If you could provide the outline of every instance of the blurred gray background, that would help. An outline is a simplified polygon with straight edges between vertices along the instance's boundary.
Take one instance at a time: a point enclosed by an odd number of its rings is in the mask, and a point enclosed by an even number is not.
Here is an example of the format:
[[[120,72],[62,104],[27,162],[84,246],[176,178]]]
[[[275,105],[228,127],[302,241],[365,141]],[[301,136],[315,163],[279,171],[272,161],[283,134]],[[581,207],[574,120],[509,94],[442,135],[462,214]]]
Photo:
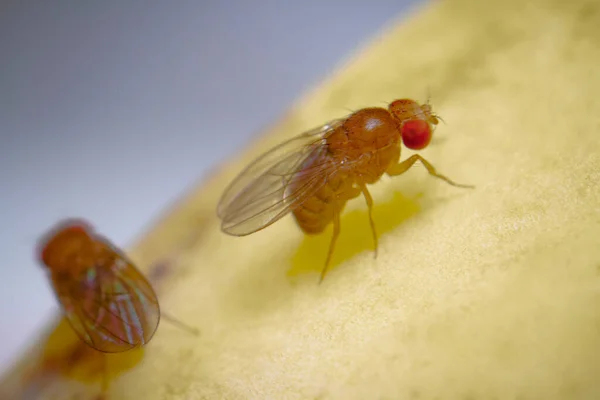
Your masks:
[[[59,309],[44,272],[35,262],[33,250],[38,236],[62,217],[83,216],[117,244],[126,246],[143,233],[148,224],[176,200],[209,169],[242,149],[251,139],[279,117],[308,87],[313,86],[356,49],[390,22],[409,10],[417,0],[239,1],[41,1],[4,0],[0,6],[0,373],[4,371]]]

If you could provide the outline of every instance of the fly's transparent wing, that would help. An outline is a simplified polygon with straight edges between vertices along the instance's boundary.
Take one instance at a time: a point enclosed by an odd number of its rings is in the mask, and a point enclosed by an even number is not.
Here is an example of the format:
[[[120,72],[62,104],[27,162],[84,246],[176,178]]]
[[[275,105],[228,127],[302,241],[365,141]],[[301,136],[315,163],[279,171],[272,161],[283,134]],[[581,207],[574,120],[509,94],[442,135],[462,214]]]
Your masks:
[[[86,270],[80,280],[71,283],[68,288],[57,287],[57,293],[68,320],[80,339],[96,350],[108,353],[122,352],[146,344],[153,336],[158,326],[160,315],[159,305],[154,291],[148,282],[132,263],[118,255],[109,266],[92,266]]]
[[[328,158],[324,156],[327,150],[325,139],[326,135],[341,125],[345,119],[337,119],[297,136],[271,149],[256,159],[238,175],[225,191],[219,203],[217,213],[222,221],[222,230],[226,233],[237,236],[244,236],[262,229],[283,217],[309,197],[325,184],[329,175],[335,171],[335,167]],[[295,178],[301,172],[303,177],[300,185],[289,185],[293,182],[298,182]]]

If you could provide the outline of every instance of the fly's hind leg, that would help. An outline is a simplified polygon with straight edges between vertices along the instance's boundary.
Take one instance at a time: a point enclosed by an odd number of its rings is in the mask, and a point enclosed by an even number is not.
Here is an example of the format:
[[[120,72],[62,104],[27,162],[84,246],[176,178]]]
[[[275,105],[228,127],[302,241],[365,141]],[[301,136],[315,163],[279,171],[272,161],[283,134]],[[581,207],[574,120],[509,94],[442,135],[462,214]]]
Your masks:
[[[197,337],[200,333],[197,328],[191,326],[186,324],[180,320],[176,318],[170,314],[165,312],[166,311],[161,310],[161,319],[162,319],[169,321],[172,325],[174,325],[183,330]]]
[[[467,188],[474,188],[473,185],[460,184],[453,181],[447,177],[437,172],[434,166],[420,155],[416,154],[403,161],[392,165],[387,169],[386,173],[391,176],[399,175],[405,172],[415,163],[420,160],[427,170],[429,174],[433,176],[443,180],[449,184],[456,187]]]
[[[109,376],[107,354],[101,354],[102,362],[102,369],[101,374],[102,372],[101,383],[101,392],[97,399],[100,400],[106,400],[109,387]]]
[[[340,211],[337,205],[334,202],[333,213],[333,233],[331,239],[327,257],[326,260],[325,265],[321,273],[319,284],[323,281],[328,271],[331,259],[340,231]]]
[[[357,197],[362,193],[366,200],[368,208],[369,219],[374,241],[374,249],[375,257],[377,257],[378,243],[378,239],[372,214],[373,200],[365,184],[359,184],[359,187],[352,187],[348,190],[345,191],[343,197],[347,200]],[[334,203],[333,212],[333,232],[324,268],[322,270],[319,283],[323,281],[328,271],[331,260],[340,231],[341,222],[340,221],[340,210],[336,203]]]
[[[374,245],[374,257],[377,258],[378,248],[378,237],[375,226],[374,220],[372,214],[373,200],[365,184],[360,184],[360,188],[365,198],[368,208],[368,213],[370,225],[373,237]]]

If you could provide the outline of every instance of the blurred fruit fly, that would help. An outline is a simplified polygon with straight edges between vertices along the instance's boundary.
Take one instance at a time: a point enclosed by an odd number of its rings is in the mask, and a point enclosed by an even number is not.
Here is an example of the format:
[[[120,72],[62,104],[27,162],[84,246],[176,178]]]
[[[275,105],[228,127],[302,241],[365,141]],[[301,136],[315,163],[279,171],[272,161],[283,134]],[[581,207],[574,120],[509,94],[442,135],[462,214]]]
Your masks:
[[[400,147],[401,141],[408,149],[419,150],[428,146],[432,138],[434,126],[438,124],[440,118],[433,113],[429,103],[421,105],[410,99],[399,99],[389,104],[387,108],[365,108],[294,137],[271,149],[256,159],[238,175],[226,189],[219,202],[217,213],[222,221],[222,229],[225,233],[236,236],[244,236],[265,228],[291,212],[300,228],[307,234],[320,234],[329,224],[333,222],[333,233],[320,281],[325,278],[340,230],[340,215],[347,201],[358,196],[362,193],[367,203],[376,257],[378,245],[378,239],[372,215],[373,200],[366,185],[376,183],[384,174],[395,176],[406,172],[415,162],[420,161],[431,175],[441,179],[456,187],[473,188],[473,186],[460,184],[437,172],[434,166],[420,155],[415,154],[400,163]]]
[[[80,339],[90,347],[103,353],[119,353],[147,344],[152,338],[158,326],[161,315],[157,295],[148,281],[122,251],[106,239],[95,232],[92,226],[85,221],[77,219],[68,219],[60,222],[40,239],[38,256],[40,261],[48,270],[52,286],[69,323]],[[166,318],[197,335],[196,330],[185,325],[171,317]],[[103,382],[103,393],[107,388],[106,378]]]

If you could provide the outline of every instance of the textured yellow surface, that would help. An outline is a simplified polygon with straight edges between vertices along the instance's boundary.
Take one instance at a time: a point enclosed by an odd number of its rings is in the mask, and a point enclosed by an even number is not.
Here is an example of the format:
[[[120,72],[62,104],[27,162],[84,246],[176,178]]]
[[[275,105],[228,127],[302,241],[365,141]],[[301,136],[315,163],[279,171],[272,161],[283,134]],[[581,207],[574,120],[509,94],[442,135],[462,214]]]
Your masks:
[[[130,254],[143,268],[178,250],[176,263],[159,287],[163,308],[202,331],[197,338],[163,322],[139,365],[122,373],[111,384],[110,399],[600,399],[600,4],[596,1],[509,1],[449,0],[432,4],[389,30],[303,99],[280,123],[176,206]],[[352,200],[342,219],[342,232],[332,271],[319,287],[317,273],[325,257],[330,230],[321,236],[305,238],[290,217],[256,234],[239,239],[221,234],[215,212],[218,197],[229,180],[254,156],[283,139],[354,109],[407,96],[424,101],[429,89],[434,110],[444,118],[431,147],[421,153],[442,172],[458,182],[477,185],[475,190],[457,189],[431,177],[420,167],[371,187],[376,206],[375,218],[381,234],[378,259],[374,260],[364,200]],[[66,399],[64,392],[97,393],[98,387],[61,379],[39,393],[42,399]],[[39,356],[34,349],[1,385],[6,393],[18,386],[16,378]],[[181,247],[192,237],[191,247]]]

